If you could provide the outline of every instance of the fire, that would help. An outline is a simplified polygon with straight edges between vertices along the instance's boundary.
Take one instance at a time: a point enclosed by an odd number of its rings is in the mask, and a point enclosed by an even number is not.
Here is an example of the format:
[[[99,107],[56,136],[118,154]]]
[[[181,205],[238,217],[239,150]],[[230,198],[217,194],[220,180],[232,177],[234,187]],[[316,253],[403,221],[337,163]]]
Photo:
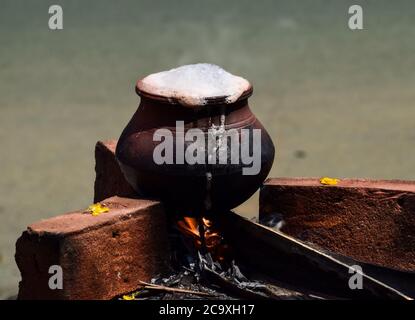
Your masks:
[[[177,225],[178,229],[186,236],[193,239],[193,242],[198,250],[203,249],[203,244],[202,243],[204,240],[204,246],[214,259],[220,262],[224,261],[228,250],[228,246],[223,243],[223,238],[217,230],[216,231],[213,222],[206,218],[199,219],[192,217],[184,217],[183,220],[178,220]],[[201,238],[200,231],[201,230],[204,232]],[[199,221],[202,223],[202,228],[200,228]]]

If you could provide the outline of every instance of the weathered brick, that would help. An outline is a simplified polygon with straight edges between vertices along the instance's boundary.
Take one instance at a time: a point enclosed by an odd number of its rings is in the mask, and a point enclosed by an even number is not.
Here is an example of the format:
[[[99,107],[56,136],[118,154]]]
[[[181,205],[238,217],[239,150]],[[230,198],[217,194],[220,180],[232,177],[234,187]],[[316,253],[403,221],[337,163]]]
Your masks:
[[[105,141],[98,141],[95,148],[95,156],[96,166],[95,164],[96,177],[94,187],[94,202],[98,202],[112,196],[116,196],[132,198],[138,197],[136,193],[125,179],[115,158],[115,151],[117,143],[117,140],[109,140]]]
[[[148,281],[152,277],[165,271],[168,263],[168,246],[165,214],[161,204],[153,201],[113,197],[102,201],[110,210],[97,216],[80,211],[69,213],[37,222],[29,226],[16,243],[16,261],[21,273],[22,279],[19,285],[19,299],[109,299],[121,294],[135,290],[139,285],[139,280]],[[50,290],[48,283],[51,276],[48,272],[51,265],[61,265],[63,273],[63,289]]]
[[[349,256],[359,261],[375,264],[406,271],[415,271],[415,182],[401,181],[388,181],[357,179],[342,179],[337,185],[325,186],[320,183],[319,179],[307,178],[281,178],[267,180],[261,190],[260,197],[260,215],[262,219],[273,213],[281,214],[285,222],[282,231],[300,239],[337,253]]]

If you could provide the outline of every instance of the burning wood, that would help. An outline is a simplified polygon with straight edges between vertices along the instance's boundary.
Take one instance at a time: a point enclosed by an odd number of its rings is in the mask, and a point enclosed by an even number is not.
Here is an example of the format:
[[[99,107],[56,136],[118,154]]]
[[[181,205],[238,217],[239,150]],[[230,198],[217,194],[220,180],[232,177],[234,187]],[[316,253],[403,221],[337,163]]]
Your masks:
[[[205,217],[182,217],[174,223],[170,231],[172,258],[172,270],[169,274],[154,278],[148,283],[142,282],[139,291],[127,296],[127,300],[138,299],[176,299],[187,298],[194,299],[198,298],[243,299],[307,299],[311,297],[297,291],[284,288],[269,280],[264,280],[257,277],[248,278],[242,269],[253,273],[235,261],[232,255],[231,248],[225,240],[215,222]]]
[[[178,229],[186,236],[190,238],[194,243],[197,249],[203,251],[205,250],[211,254],[214,259],[220,262],[224,262],[229,254],[229,246],[226,244],[218,229],[214,227],[214,225],[212,221],[204,217],[200,218],[190,217],[183,217],[183,220],[178,220],[177,225]]]

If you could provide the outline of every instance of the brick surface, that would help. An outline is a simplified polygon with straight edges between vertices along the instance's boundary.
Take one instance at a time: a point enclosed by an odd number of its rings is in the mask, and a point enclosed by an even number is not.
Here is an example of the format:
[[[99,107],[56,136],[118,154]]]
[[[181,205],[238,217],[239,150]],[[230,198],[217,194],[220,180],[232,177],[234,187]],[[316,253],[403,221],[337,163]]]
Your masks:
[[[96,166],[95,164],[96,177],[94,187],[94,202],[97,202],[113,196],[133,198],[139,197],[125,179],[115,158],[115,151],[117,140],[108,140],[106,141],[98,141],[95,148],[95,156]]]
[[[160,203],[148,200],[139,200],[113,197],[103,201],[111,211],[96,216],[80,211],[70,213],[37,222],[29,226],[16,243],[16,262],[21,272],[22,280],[19,285],[19,299],[109,299],[137,288],[140,280],[148,281],[154,276],[166,270],[168,259],[168,248],[165,213]],[[51,290],[48,285],[49,278],[53,275],[48,273],[50,265],[61,265],[63,273],[63,289]]]
[[[320,183],[319,179],[307,178],[281,179],[268,179],[261,190],[260,197],[260,217],[265,218],[271,214],[281,214],[285,222],[282,231],[300,239],[331,251],[351,257],[359,261],[375,264],[406,271],[415,271],[415,182],[401,181],[388,181],[356,179],[342,179],[337,185],[325,186]]]

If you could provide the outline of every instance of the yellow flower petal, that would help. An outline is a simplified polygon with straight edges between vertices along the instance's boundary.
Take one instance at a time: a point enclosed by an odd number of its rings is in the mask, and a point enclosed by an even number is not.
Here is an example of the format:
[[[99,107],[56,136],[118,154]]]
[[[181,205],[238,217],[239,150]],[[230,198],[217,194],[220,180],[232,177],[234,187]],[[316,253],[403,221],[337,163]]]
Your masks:
[[[326,177],[324,177],[320,179],[320,183],[324,185],[337,185],[340,180],[341,179]]]
[[[139,292],[135,292],[130,294],[124,295],[123,294],[122,299],[125,300],[132,300],[136,299],[136,298],[139,294]]]
[[[93,216],[97,216],[101,214],[109,211],[109,208],[100,204],[101,203],[95,203],[97,204],[93,204],[88,207],[87,211],[90,212]]]

